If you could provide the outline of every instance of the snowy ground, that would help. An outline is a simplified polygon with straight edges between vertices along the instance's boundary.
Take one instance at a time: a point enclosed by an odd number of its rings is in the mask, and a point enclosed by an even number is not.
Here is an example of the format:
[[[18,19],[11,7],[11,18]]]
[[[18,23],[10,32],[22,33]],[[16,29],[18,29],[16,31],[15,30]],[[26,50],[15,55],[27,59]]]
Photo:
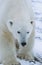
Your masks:
[[[35,30],[35,47],[36,51],[40,54],[41,53],[42,55],[42,0],[32,0],[33,9],[35,16],[36,27]],[[39,53],[39,51],[40,51],[40,52]]]
[[[35,54],[39,59],[41,61],[42,62],[42,0],[32,0],[33,12],[34,10],[35,18],[36,25],[35,30],[35,43],[34,50]],[[39,63],[41,62],[38,62],[36,61],[35,63],[27,61],[21,60],[22,61],[18,60],[21,62],[21,65],[42,65],[42,63]],[[4,1],[2,0],[2,1],[0,0],[0,2]],[[40,59],[39,57],[40,55]],[[1,6],[1,3],[0,4]]]

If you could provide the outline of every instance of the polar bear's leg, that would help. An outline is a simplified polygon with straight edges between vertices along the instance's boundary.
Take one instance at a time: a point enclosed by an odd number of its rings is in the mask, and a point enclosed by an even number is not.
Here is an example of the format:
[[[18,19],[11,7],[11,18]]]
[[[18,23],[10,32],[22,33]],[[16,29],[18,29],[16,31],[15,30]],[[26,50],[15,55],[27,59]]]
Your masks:
[[[17,60],[15,56],[11,57],[13,56],[9,57],[11,56],[7,57],[6,57],[3,62],[3,65],[21,65]]]

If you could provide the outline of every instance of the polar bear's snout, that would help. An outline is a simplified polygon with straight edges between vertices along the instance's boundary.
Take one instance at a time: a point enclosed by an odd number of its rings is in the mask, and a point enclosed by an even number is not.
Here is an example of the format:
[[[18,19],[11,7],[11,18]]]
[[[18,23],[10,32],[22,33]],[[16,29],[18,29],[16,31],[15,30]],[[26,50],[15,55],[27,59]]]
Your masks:
[[[22,42],[21,45],[24,46],[26,45],[26,42]]]

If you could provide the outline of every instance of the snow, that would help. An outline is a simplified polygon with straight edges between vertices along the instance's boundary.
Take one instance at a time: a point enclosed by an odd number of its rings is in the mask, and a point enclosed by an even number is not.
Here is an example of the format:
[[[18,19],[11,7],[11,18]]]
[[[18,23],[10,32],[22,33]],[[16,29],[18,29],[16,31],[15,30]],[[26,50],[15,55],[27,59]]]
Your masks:
[[[37,56],[38,59],[42,62],[42,0],[32,0],[32,8],[33,8],[34,14],[35,15],[35,23],[36,23],[36,27],[35,27],[35,45],[34,45],[34,48],[33,51],[34,51],[34,55]],[[18,61],[20,61],[21,65],[42,65],[42,63],[35,61],[35,63],[32,62],[26,61],[25,60],[20,60],[18,59]],[[0,7],[2,4],[3,3],[3,0],[0,0]],[[5,1],[5,0],[4,0]],[[2,65],[2,64],[1,65]]]

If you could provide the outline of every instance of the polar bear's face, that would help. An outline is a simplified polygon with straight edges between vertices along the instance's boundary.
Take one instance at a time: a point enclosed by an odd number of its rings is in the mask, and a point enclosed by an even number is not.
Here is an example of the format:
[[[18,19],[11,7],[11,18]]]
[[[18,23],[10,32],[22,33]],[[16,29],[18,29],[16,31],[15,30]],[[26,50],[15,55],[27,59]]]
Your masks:
[[[18,41],[19,45],[24,47],[25,46],[28,44],[28,40],[32,32],[33,28],[33,21],[19,22],[21,21],[8,21],[7,25],[9,30],[13,35],[16,40]]]

